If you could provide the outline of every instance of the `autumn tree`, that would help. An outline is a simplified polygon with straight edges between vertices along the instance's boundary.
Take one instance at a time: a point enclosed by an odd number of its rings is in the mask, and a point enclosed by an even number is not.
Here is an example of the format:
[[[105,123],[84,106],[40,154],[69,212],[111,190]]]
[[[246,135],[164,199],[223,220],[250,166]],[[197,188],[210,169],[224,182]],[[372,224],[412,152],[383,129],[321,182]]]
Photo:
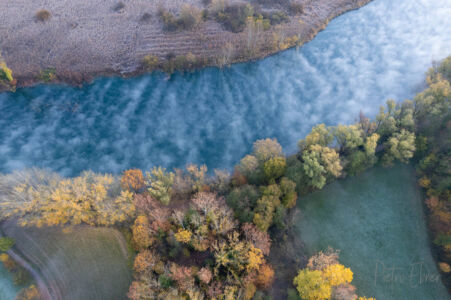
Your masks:
[[[138,250],[139,249],[147,248],[152,245],[155,240],[153,233],[150,228],[149,222],[147,217],[145,216],[138,216],[135,221],[133,226],[132,227],[133,236],[133,240]]]
[[[133,203],[133,193],[121,189],[119,180],[111,175],[103,175],[90,172],[84,172],[80,176],[72,178],[61,178],[57,174],[36,170],[27,170],[0,177],[0,198],[5,200],[0,201],[2,217],[12,216],[19,217],[19,223],[23,225],[49,226],[69,224],[74,225],[82,223],[92,225],[110,225],[128,221],[134,216],[135,210]]]
[[[144,177],[142,171],[138,169],[131,169],[123,172],[123,174],[121,178],[121,186],[123,189],[131,191],[136,193],[140,191],[145,186]]]
[[[274,280],[274,270],[271,266],[267,264],[263,264],[259,269],[257,274],[256,283],[258,286],[264,289],[267,289],[271,287]]]
[[[325,300],[330,298],[332,291],[331,285],[324,279],[322,272],[317,270],[312,270],[304,269],[299,271],[298,275],[294,278],[293,283],[296,287],[301,298],[308,300]]]
[[[253,224],[249,223],[244,223],[242,226],[242,230],[244,234],[246,239],[251,242],[254,246],[260,249],[264,255],[269,255],[271,245],[271,241],[268,233],[260,230]]]

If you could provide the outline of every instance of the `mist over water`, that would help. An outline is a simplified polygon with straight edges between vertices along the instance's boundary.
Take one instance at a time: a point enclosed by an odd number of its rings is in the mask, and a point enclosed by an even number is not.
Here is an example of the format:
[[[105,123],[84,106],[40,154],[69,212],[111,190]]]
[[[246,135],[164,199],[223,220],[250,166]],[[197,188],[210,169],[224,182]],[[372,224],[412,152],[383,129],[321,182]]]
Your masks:
[[[102,78],[80,89],[61,85],[43,85],[0,94],[0,173],[33,166],[50,168],[65,175],[76,175],[86,169],[102,172],[118,172],[133,167],[148,169],[155,165],[162,165],[168,168],[183,167],[188,163],[206,164],[210,168],[230,168],[249,150],[257,138],[276,137],[287,152],[296,151],[296,143],[316,124],[323,122],[329,125],[354,122],[360,110],[373,117],[388,97],[397,100],[409,99],[424,86],[424,73],[433,60],[439,60],[451,54],[451,0],[376,0],[366,6],[337,18],[311,42],[296,50],[290,50],[257,62],[237,65],[223,70],[211,68],[190,74],[177,74],[167,81],[164,74],[153,74],[132,79]]]

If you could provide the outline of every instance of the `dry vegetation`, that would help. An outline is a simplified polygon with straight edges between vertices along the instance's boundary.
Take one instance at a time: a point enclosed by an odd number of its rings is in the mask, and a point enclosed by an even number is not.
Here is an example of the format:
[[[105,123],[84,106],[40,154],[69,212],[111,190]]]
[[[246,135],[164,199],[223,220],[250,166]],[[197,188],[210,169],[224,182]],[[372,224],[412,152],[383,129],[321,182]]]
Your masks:
[[[35,14],[35,16],[36,20],[40,22],[44,22],[48,21],[51,17],[51,13],[48,11],[44,9],[40,10]]]
[[[48,69],[56,70],[50,80],[79,83],[101,74],[135,74],[156,69],[173,71],[173,59],[191,56],[196,56],[196,63],[188,62],[183,69],[215,65],[223,66],[232,63],[261,57],[307,42],[334,17],[346,11],[360,7],[371,0],[324,0],[312,1],[304,0],[288,1],[202,0],[146,1],[118,2],[114,0],[73,1],[69,0],[55,1],[36,0],[25,2],[0,2],[0,16],[6,27],[0,29],[1,49],[20,86],[28,85],[42,80],[41,71]],[[160,63],[152,66],[142,64],[143,58],[149,55],[157,57]],[[16,28],[13,32],[7,32],[5,28]]]

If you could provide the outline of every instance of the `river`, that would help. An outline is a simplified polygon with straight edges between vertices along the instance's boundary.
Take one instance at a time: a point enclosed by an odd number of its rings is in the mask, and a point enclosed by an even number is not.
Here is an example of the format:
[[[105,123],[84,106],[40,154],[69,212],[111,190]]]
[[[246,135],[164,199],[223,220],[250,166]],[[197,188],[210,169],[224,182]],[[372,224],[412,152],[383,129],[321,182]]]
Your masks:
[[[133,167],[148,169],[155,165],[170,167],[183,167],[188,163],[206,164],[210,168],[230,168],[249,150],[257,138],[276,137],[287,152],[295,152],[297,140],[301,138],[317,123],[335,124],[353,122],[360,111],[373,117],[388,97],[400,100],[412,97],[423,85],[425,71],[433,60],[442,59],[451,53],[451,0],[376,0],[367,6],[337,18],[311,42],[297,50],[293,49],[257,62],[236,65],[225,69],[209,68],[190,74],[176,74],[166,81],[164,74],[152,74],[131,79],[111,78],[100,78],[82,88],[77,88],[61,85],[41,85],[36,87],[20,89],[15,93],[0,93],[0,173],[31,166],[50,168],[64,175],[75,175],[86,169],[102,172],[118,173],[125,169]]]

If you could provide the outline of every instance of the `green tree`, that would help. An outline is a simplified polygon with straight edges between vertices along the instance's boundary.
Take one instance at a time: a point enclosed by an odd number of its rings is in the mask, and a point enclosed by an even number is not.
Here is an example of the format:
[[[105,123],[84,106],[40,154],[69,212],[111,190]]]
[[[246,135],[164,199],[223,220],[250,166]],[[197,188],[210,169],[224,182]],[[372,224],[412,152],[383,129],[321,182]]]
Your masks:
[[[338,144],[340,148],[340,152],[350,151],[355,149],[363,144],[363,130],[357,125],[338,125],[333,129],[333,133]]]
[[[385,153],[382,158],[384,165],[392,165],[394,160],[396,159],[402,162],[406,162],[413,157],[415,150],[415,134],[406,130],[402,129],[401,132],[396,133],[385,143],[386,149]]]
[[[146,173],[147,178],[146,183],[148,187],[148,191],[150,195],[162,203],[166,205],[170,204],[173,182],[174,184],[174,176],[175,176],[173,172],[166,172],[166,169],[159,167],[158,168],[154,167],[151,171]]]
[[[1,237],[0,240],[0,252],[5,252],[9,250],[15,243],[15,242],[12,238],[6,237]]]
[[[319,124],[312,128],[311,132],[306,136],[304,140],[299,140],[298,145],[301,151],[308,147],[316,144],[325,147],[329,146],[330,144],[333,140],[333,134],[332,134],[330,129],[325,126],[325,124]]]
[[[285,208],[291,208],[295,206],[297,198],[296,187],[296,183],[285,177],[283,177],[280,181],[279,186],[280,184],[280,188],[282,195],[281,201]]]
[[[264,163],[263,166],[264,173],[267,180],[274,179],[276,179],[280,177],[284,174],[286,167],[286,159],[283,157],[273,157],[275,158],[271,158]]]
[[[320,189],[325,185],[328,178],[331,177],[339,177],[341,173],[342,169],[338,153],[333,149],[319,145],[312,145],[307,150],[302,153],[303,164],[303,168],[305,173],[310,179],[310,186]]]

